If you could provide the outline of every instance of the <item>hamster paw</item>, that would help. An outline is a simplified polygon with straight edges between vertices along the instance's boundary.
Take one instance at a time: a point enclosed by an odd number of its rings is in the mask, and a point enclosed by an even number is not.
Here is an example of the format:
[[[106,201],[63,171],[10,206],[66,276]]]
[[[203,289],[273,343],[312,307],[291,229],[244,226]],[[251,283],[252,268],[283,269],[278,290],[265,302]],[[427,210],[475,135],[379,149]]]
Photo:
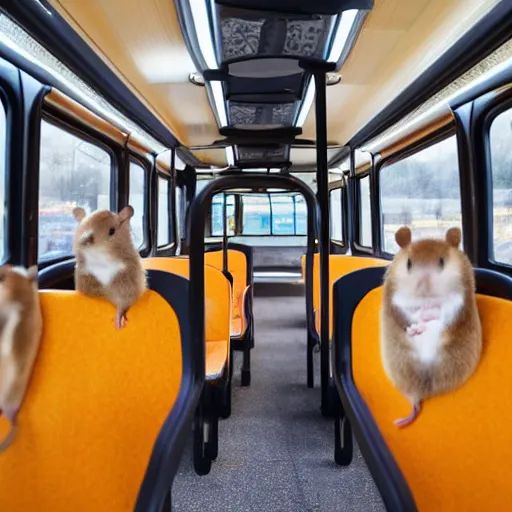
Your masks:
[[[116,329],[120,329],[125,327],[127,322],[126,312],[124,311],[118,311],[116,315],[115,324]]]
[[[419,323],[412,324],[408,326],[406,331],[408,335],[412,336],[416,336],[423,333],[425,331],[426,327],[426,326],[423,322],[419,322]]]

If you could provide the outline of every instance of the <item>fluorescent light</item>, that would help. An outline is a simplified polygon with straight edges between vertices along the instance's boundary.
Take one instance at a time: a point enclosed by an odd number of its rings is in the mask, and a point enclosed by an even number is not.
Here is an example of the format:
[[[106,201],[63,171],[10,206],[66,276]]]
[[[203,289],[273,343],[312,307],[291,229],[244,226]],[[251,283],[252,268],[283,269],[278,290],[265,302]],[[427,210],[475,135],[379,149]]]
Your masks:
[[[228,147],[227,146],[225,150],[226,154],[226,159],[229,166],[234,166],[235,162],[234,158],[234,154],[233,147],[231,146]]]
[[[224,94],[223,89],[222,82],[216,81],[211,81],[211,89],[213,94],[214,106],[217,112],[220,128],[228,125],[227,121],[227,117],[226,106],[224,100]]]
[[[210,24],[205,0],[192,0],[189,4],[191,11],[195,28],[196,35],[202,55],[209,69],[218,69],[218,65],[212,40],[212,36],[210,28]]]
[[[313,77],[311,77],[308,87],[306,91],[305,97],[300,108],[300,110],[295,126],[302,127],[306,119],[314,99],[315,95],[315,86]]]
[[[328,62],[338,62],[347,43],[350,33],[355,21],[358,11],[356,8],[351,10],[343,11],[341,14],[341,19],[338,26],[334,41],[331,48],[328,58]]]

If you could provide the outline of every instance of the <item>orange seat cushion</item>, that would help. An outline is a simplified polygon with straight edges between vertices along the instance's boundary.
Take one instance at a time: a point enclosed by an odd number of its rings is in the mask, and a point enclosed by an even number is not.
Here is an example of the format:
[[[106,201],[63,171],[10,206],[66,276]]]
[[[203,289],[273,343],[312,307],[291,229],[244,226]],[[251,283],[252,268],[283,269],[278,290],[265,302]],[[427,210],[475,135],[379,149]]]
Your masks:
[[[221,271],[209,265],[205,265],[205,330],[206,350],[205,359],[207,379],[211,380],[222,372],[217,372],[219,365],[219,354],[223,354],[222,369],[228,361],[229,345],[222,351],[215,350],[208,348],[211,343],[224,344],[229,343],[231,328],[231,288],[229,282]],[[189,279],[189,259],[185,257],[153,257],[143,259],[143,265],[147,269],[161,270],[179,275]]]
[[[133,509],[156,438],[165,419],[175,403],[180,387],[182,375],[182,356],[179,324],[175,312],[159,294],[148,290],[127,313],[128,323],[124,329],[116,330],[114,326],[115,307],[100,299],[92,299],[71,291],[40,291],[44,325],[43,339],[26,395],[19,413],[16,437],[8,449],[0,455],[0,510],[12,512],[40,511],[47,512],[73,511],[122,512]],[[4,423],[0,429],[0,438],[5,437]]]
[[[242,335],[246,328],[245,321],[239,322],[234,319],[245,317],[243,308],[244,304],[243,298],[244,292],[249,284],[247,281],[247,260],[245,254],[240,251],[228,249],[228,270],[233,278],[233,300],[232,331],[233,335]],[[205,252],[205,263],[214,267],[222,271],[223,267],[223,251]],[[243,331],[238,330],[243,327]]]
[[[329,256],[329,293],[330,315],[329,336],[332,337],[333,331],[333,286],[336,281],[343,276],[351,272],[365,268],[379,266],[384,266],[390,264],[386,260],[375,258],[341,255],[337,254]],[[319,273],[320,265],[320,256],[315,252],[313,262],[313,308],[315,311],[315,327],[317,332],[320,333],[321,320],[320,305],[320,277]],[[305,254],[302,260],[303,273],[305,277]]]
[[[508,416],[512,409],[512,379],[510,369],[512,362],[512,348],[510,322],[512,315],[512,301],[478,295],[477,299],[483,332],[483,355],[476,372],[463,386],[454,392],[426,400],[420,415],[414,423],[401,430],[392,423],[410,412],[409,404],[388,379],[383,370],[380,354],[379,336],[380,332],[379,315],[382,287],[372,291],[364,298],[355,311],[352,330],[352,360],[354,380],[411,489],[420,511],[455,511],[474,512],[511,510],[512,492],[510,462],[512,458],[512,428]]]

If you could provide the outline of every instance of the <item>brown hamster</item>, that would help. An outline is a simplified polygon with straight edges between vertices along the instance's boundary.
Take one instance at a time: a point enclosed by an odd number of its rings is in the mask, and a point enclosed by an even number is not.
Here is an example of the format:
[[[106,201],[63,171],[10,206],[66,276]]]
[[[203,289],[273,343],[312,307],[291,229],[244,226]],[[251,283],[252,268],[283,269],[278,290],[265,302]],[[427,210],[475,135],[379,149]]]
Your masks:
[[[437,239],[424,239],[411,243],[411,231],[405,226],[396,231],[395,237],[400,249],[387,270],[384,281],[381,314],[381,353],[385,372],[396,387],[405,395],[412,405],[412,412],[408,417],[395,421],[397,425],[404,426],[414,421],[420,412],[423,399],[451,391],[461,386],[473,373],[479,362],[482,345],[482,332],[475,294],[475,282],[473,268],[468,258],[458,247],[461,240],[461,230],[453,227],[447,231],[445,240]]]
[[[33,266],[28,269],[4,264],[0,269],[0,412],[11,422],[11,431],[4,440],[0,442],[0,452],[8,447],[14,436],[16,424],[16,416],[24,397],[39,348],[42,332],[42,319],[37,282],[37,266]]]
[[[130,220],[134,213],[132,206],[126,206],[117,214],[107,210],[100,210],[87,215],[83,208],[76,207],[73,211],[73,215],[79,223],[74,239],[74,251],[76,256],[75,281],[76,289],[83,294],[93,297],[103,297],[115,305],[117,309],[115,324],[117,329],[124,327],[127,321],[126,314],[128,310],[146,290],[146,274],[139,253],[133,244],[130,228]]]

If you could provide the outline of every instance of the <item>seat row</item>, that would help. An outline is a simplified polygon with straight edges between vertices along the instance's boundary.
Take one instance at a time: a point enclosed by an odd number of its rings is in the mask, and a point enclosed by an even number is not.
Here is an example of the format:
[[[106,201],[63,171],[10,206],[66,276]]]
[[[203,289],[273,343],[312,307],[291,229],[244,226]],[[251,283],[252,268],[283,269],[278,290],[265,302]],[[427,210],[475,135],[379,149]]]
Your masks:
[[[132,510],[151,511],[170,510],[172,482],[176,473],[186,440],[194,426],[194,467],[199,474],[207,473],[218,452],[218,419],[229,417],[231,410],[231,378],[233,374],[233,351],[241,350],[245,355],[253,345],[252,296],[252,256],[249,248],[230,247],[228,252],[229,276],[222,273],[222,250],[218,247],[209,248],[205,254],[205,369],[197,365],[200,347],[193,346],[189,327],[194,321],[194,312],[189,309],[189,257],[156,257],[143,260],[148,276],[148,289],[130,310],[128,328],[117,330],[111,325],[115,307],[104,299],[92,299],[74,291],[44,289],[39,292],[44,328],[39,352],[27,392],[18,416],[18,426],[13,443],[0,456],[0,509],[12,511],[37,510],[68,510],[71,503],[73,510]],[[7,436],[8,424],[0,416],[0,440]],[[250,361],[244,358],[245,384],[250,380]]]
[[[512,361],[511,325],[512,311],[512,278],[487,269],[475,269],[477,303],[483,336],[483,348],[481,360],[474,375],[456,391],[429,399],[417,420],[405,429],[398,428],[392,421],[408,412],[409,405],[385,374],[380,351],[380,308],[387,261],[338,255],[330,255],[330,273],[332,364],[337,400],[335,415],[335,460],[340,465],[350,465],[353,455],[353,434],[356,439],[387,510],[395,512],[419,510],[423,511],[456,510],[474,511],[487,510],[508,511],[512,497],[510,461],[512,457],[512,431],[509,426],[508,411],[512,410],[512,379],[509,374]],[[318,310],[319,291],[316,296],[312,293]],[[313,274],[318,284],[318,267]]]

